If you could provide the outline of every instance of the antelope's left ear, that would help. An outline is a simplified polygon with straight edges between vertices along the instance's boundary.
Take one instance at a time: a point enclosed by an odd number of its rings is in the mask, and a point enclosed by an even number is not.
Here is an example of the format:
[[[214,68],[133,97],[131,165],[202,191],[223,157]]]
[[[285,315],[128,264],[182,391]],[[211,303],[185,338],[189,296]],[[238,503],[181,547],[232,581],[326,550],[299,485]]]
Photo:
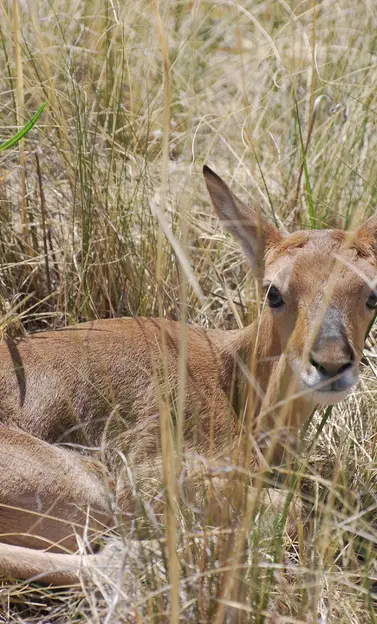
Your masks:
[[[375,242],[377,248],[377,213],[375,213],[360,226],[357,230],[357,235],[362,235],[367,236]]]

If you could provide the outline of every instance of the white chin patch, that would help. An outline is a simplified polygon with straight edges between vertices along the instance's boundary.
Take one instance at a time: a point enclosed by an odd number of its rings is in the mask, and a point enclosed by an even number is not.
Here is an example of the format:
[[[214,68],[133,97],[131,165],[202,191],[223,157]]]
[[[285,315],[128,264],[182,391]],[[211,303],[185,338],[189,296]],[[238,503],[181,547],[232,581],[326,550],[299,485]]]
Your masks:
[[[310,394],[315,404],[322,406],[330,405],[334,405],[344,400],[351,391],[353,387],[348,388],[348,389],[340,391],[312,391]]]

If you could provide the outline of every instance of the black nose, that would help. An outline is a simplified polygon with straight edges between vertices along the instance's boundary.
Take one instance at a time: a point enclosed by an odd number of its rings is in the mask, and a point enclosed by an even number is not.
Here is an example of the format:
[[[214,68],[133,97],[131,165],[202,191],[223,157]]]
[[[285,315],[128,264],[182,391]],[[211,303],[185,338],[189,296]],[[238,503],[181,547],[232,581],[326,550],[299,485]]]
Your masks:
[[[313,352],[309,360],[311,365],[315,367],[318,372],[322,375],[328,377],[334,377],[341,374],[348,369],[352,367],[354,357],[352,352],[350,352],[348,359],[338,360],[331,361],[331,359],[319,358],[319,354]]]

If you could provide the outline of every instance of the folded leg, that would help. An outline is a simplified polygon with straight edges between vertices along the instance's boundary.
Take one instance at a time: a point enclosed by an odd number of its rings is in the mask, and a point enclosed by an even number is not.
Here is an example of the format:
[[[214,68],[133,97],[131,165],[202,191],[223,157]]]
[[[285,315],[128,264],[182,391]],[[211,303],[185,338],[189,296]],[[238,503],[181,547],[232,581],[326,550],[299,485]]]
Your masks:
[[[21,431],[0,425],[0,542],[31,548],[46,549],[52,552],[64,552],[77,550],[79,539],[87,541],[91,536],[114,525],[111,510],[111,492],[113,485],[109,475],[103,466],[74,452],[51,445]]]

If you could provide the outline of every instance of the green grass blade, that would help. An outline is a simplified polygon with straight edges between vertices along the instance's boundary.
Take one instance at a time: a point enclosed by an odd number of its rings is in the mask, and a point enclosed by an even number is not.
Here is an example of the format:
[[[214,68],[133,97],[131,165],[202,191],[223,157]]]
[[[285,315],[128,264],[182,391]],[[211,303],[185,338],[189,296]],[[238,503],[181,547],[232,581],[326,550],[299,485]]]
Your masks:
[[[311,187],[309,174],[307,165],[306,152],[303,140],[302,132],[299,114],[297,100],[296,102],[296,114],[299,132],[300,143],[301,147],[305,179],[305,183],[308,202],[308,207],[310,219],[311,228],[314,229],[316,228],[316,219],[314,209],[312,191]]]
[[[0,145],[0,151],[7,149],[9,149],[15,145],[23,138],[24,138],[33,127],[41,115],[48,103],[46,100],[36,112],[33,116],[18,133],[11,138]]]

